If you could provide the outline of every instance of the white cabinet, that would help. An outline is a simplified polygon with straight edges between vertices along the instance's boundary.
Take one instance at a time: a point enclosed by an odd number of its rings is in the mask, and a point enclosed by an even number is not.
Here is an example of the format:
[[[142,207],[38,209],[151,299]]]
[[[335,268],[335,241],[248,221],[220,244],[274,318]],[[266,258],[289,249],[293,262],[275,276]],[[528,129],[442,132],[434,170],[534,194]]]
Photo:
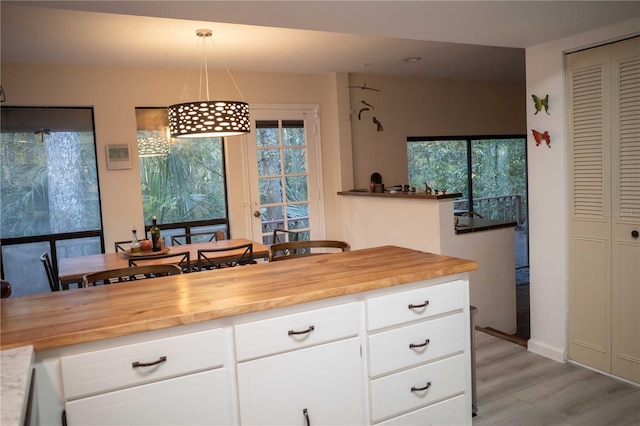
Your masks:
[[[240,424],[255,425],[356,425],[365,423],[364,396],[364,372],[361,343],[357,336],[358,326],[357,304],[351,303],[236,326],[236,350],[240,358],[246,358],[250,354],[264,357],[238,363],[237,368],[240,416]],[[261,335],[270,337],[259,347],[254,345],[253,337]]]
[[[368,338],[370,413],[371,423],[394,424],[471,424],[469,313],[466,282],[461,280],[450,282],[368,299],[366,303]]]
[[[67,402],[66,407],[67,420],[70,425],[231,425],[231,406],[228,374],[225,369],[217,369],[111,392]]]
[[[43,355],[39,368],[61,402],[69,425],[288,425],[471,424],[468,282],[465,275],[459,279],[441,278],[310,302],[293,306],[257,312],[56,349]],[[57,423],[61,413],[51,411],[47,402],[40,416],[44,423]]]
[[[183,424],[228,424],[232,422],[230,387],[230,376],[224,366],[225,337],[221,328],[200,332],[112,347],[95,351],[61,357],[62,377],[66,401],[65,408],[68,425],[102,424],[107,425],[164,424],[168,425]]]

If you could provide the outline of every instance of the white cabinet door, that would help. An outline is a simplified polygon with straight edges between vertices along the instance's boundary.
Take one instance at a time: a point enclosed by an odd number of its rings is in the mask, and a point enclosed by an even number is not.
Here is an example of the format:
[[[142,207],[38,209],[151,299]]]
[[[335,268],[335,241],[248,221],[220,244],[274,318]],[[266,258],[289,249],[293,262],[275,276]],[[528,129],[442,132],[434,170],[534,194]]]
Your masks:
[[[366,423],[363,393],[363,385],[364,379],[360,345],[358,338],[353,338],[241,363],[237,366],[241,423],[247,425],[357,425]]]
[[[121,390],[71,401],[65,405],[68,425],[228,425],[233,423],[230,395],[229,372],[225,369],[217,369]]]

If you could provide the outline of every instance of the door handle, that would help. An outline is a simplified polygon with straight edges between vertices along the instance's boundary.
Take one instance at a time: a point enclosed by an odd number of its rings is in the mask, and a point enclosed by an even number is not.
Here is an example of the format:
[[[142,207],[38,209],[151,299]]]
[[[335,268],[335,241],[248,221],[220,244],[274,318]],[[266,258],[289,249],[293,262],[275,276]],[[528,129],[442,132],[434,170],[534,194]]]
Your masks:
[[[259,218],[261,215],[259,211],[254,211],[253,215],[255,216],[253,217]]]

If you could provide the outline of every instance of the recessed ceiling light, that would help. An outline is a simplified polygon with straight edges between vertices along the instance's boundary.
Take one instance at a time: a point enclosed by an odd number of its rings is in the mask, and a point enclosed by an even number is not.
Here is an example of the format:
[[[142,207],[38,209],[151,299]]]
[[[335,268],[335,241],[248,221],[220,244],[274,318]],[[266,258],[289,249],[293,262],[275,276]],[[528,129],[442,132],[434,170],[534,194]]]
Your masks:
[[[402,60],[405,62],[418,62],[422,60],[422,58],[420,57],[409,57]]]

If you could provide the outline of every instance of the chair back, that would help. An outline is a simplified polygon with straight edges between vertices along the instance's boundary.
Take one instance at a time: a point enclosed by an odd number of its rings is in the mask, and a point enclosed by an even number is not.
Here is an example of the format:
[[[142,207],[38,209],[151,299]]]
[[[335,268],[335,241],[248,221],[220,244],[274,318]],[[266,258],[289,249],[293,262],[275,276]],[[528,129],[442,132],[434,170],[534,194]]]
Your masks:
[[[253,256],[253,243],[248,243],[235,246],[222,248],[210,249],[202,249],[198,250],[197,270],[203,270],[216,269],[246,265],[256,263]]]
[[[12,292],[12,288],[10,282],[0,279],[0,284],[1,292],[0,297],[3,298],[9,298]]]
[[[141,266],[153,264],[171,264],[178,265],[185,274],[191,271],[191,265],[190,254],[187,250],[187,252],[168,253],[156,255],[152,255],[129,257],[128,261],[129,267],[136,266]]]
[[[218,230],[216,231],[200,232],[184,234],[174,235],[171,238],[171,245],[177,245],[188,244],[200,242],[207,242],[224,240],[225,238],[223,231]]]
[[[48,252],[44,252],[40,257],[40,259],[44,266],[45,271],[51,291],[60,291],[60,286],[59,280],[54,272],[53,268]]]
[[[280,243],[290,241],[299,241],[299,232],[295,231],[280,229],[273,229],[273,239],[272,244]]]
[[[307,256],[349,251],[351,249],[349,244],[343,241],[333,240],[306,240],[302,241],[292,241],[274,244],[270,246],[269,261],[275,261]]]
[[[87,274],[83,276],[83,286],[88,287],[89,285],[106,284],[139,280],[171,275],[182,274],[183,272],[179,266],[172,264],[157,264],[153,265],[135,266],[127,268],[122,268],[103,271]]]
[[[116,252],[125,252],[129,247],[129,246],[132,242],[132,240],[129,240],[125,241],[120,241],[114,242],[115,253]]]

